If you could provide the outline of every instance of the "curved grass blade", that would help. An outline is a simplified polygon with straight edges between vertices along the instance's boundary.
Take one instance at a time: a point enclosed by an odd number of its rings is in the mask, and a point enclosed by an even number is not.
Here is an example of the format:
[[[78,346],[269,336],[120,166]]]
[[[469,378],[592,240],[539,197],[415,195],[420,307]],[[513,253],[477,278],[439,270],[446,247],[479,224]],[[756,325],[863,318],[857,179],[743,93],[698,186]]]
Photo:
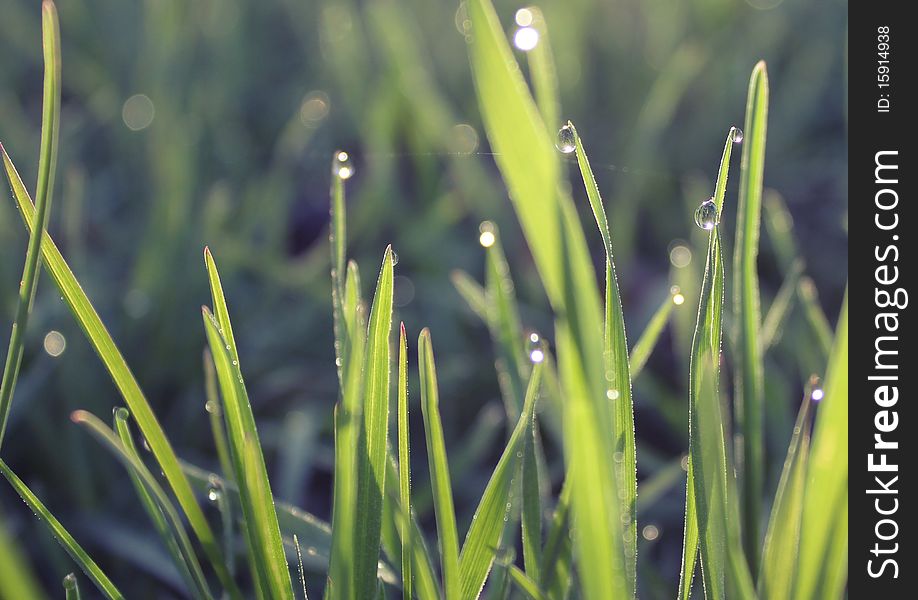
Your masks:
[[[630,375],[633,381],[643,369],[662,333],[676,304],[676,293],[666,298],[652,316],[645,329],[633,347],[629,356],[630,370]]]
[[[808,467],[803,511],[800,550],[794,598],[801,600],[808,598],[841,598],[847,576],[848,544],[848,295],[846,291],[827,371],[825,392],[815,424]]]
[[[168,524],[172,538],[181,555],[179,567],[181,573],[183,564],[191,575],[192,585],[190,589],[196,591],[196,597],[208,599],[212,598],[192,546],[180,517],[166,494],[153,476],[142,462],[136,452],[125,446],[119,437],[100,420],[86,411],[78,410],[71,413],[71,421],[84,426],[129,470],[133,481],[144,490],[141,499],[148,510],[160,511],[164,525]],[[126,415],[122,415],[121,420],[126,427]],[[130,435],[125,428],[125,435]]]
[[[388,443],[388,429],[390,378],[390,339],[393,302],[393,254],[391,246],[386,249],[368,322],[364,376],[364,399],[362,428],[358,439],[355,536],[354,541],[355,560],[354,583],[357,597],[370,598],[377,588],[377,568],[379,554]]]
[[[689,380],[689,476],[687,480],[686,515],[686,533],[683,551],[683,570],[680,595],[689,593],[694,561],[693,532],[689,520],[697,519],[697,531],[706,597],[710,599],[723,599],[725,594],[726,554],[728,509],[727,470],[725,421],[719,391],[719,369],[721,352],[724,270],[719,226],[715,223],[709,235],[706,264],[699,302],[698,317],[692,344]],[[714,203],[721,222],[734,134],[731,130],[726,139],[715,188]]]
[[[531,600],[547,600],[547,598],[538,587],[534,580],[529,577],[515,565],[510,565],[509,572],[510,578],[516,586],[525,596]]]
[[[40,247],[43,234],[47,228],[53,191],[58,151],[61,75],[60,32],[56,8],[52,0],[45,0],[42,4],[42,43],[45,68],[44,73],[41,137],[35,212],[39,225],[30,235],[18,295],[18,301],[0,387],[0,448],[2,444],[23,354],[24,337],[31,309],[36,293],[41,265]]]
[[[420,334],[418,344],[422,415],[424,420],[426,441],[431,480],[434,496],[434,504],[441,557],[441,568],[444,599],[449,600],[457,600],[461,597],[461,586],[458,537],[449,471],[442,426],[438,409],[439,397],[436,371],[429,329],[424,329]]]
[[[34,493],[16,476],[4,461],[0,458],[0,472],[6,479],[38,518],[44,522],[56,539],[76,563],[93,582],[103,595],[111,600],[123,600],[123,595],[73,537],[47,509]]]
[[[791,598],[799,550],[801,521],[806,483],[806,474],[810,443],[811,401],[813,390],[819,379],[813,376],[806,388],[791,438],[765,536],[758,586],[758,596],[765,598]]]
[[[765,470],[763,413],[764,389],[762,356],[760,300],[757,266],[762,206],[762,191],[766,140],[768,105],[768,78],[765,62],[761,60],[755,67],[750,78],[744,127],[745,133],[743,142],[733,266],[735,279],[733,304],[736,322],[736,347],[738,355],[735,377],[735,403],[738,427],[743,446],[742,451],[737,453],[741,458],[736,466],[742,486],[742,524],[743,546],[753,568],[753,576],[758,567],[760,547],[760,529],[764,474]]]
[[[64,577],[62,584],[65,591],[65,600],[80,600],[81,597],[77,579],[74,573],[71,573]]]
[[[223,586],[234,599],[241,599],[241,595],[225,565],[219,543],[216,538],[195,498],[188,481],[183,474],[177,457],[161,426],[128,366],[93,306],[50,236],[44,232],[41,247],[44,264],[73,315],[103,363],[125,401],[202,546]],[[0,147],[7,176],[11,184],[19,212],[27,229],[31,232],[35,223],[35,209],[18,173],[6,152]]]
[[[504,523],[510,510],[509,496],[512,482],[521,465],[518,457],[526,441],[526,435],[530,428],[541,379],[542,362],[535,362],[526,393],[523,410],[506,446],[493,472],[475,512],[459,558],[460,578],[461,582],[460,595],[464,600],[474,600],[478,597],[490,571],[494,558],[494,549],[500,546]]]
[[[127,468],[136,493],[164,544],[178,571],[183,577],[188,585],[189,592],[197,593],[197,597],[209,597],[209,591],[203,577],[197,578],[191,573],[202,574],[193,553],[188,561],[194,564],[190,567],[175,536],[170,528],[162,509],[148,490],[144,479],[131,468]],[[124,451],[135,459],[137,464],[143,465],[133,440],[128,422],[129,414],[126,408],[120,407],[114,410],[115,429],[121,441]]]
[[[405,326],[401,322],[399,338],[398,375],[398,462],[400,501],[401,529],[401,555],[403,588],[403,595],[410,600],[413,596],[412,575],[412,562],[414,553],[413,544],[413,528],[411,522],[410,461],[408,409],[408,373],[407,342]]]
[[[513,56],[493,6],[489,0],[469,0],[468,11],[472,27],[469,48],[474,79],[485,128],[499,168],[503,176],[547,294],[557,316],[555,327],[559,373],[565,397],[565,457],[575,490],[572,496],[577,535],[575,540],[585,594],[594,598],[626,595],[630,587],[620,529],[615,468],[609,461],[595,458],[614,456],[611,411],[606,398],[601,337],[595,326],[602,317],[598,302],[598,289],[583,231],[571,199],[561,192],[559,164],[548,133]]]

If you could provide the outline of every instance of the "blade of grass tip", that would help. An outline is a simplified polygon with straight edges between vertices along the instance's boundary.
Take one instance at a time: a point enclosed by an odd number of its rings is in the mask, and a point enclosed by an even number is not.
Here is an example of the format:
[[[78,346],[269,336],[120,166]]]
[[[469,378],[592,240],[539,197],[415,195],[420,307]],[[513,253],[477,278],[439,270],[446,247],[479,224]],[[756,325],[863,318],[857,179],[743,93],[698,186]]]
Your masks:
[[[801,538],[794,598],[801,600],[808,598],[841,598],[847,577],[848,549],[848,295],[846,291],[827,371],[825,391],[815,423],[806,477],[806,491],[803,503]]]
[[[192,575],[192,570],[189,566],[162,510],[148,490],[142,478],[129,468],[128,471],[137,496],[163,542],[178,571],[186,581],[189,590],[193,593],[197,592],[198,597],[204,596],[200,592],[201,582]],[[126,408],[120,407],[114,410],[114,419],[115,427],[125,452],[129,454],[142,464],[131,434],[128,422],[129,414]],[[206,584],[202,589],[207,590]],[[200,573],[200,566],[196,569]]]
[[[531,27],[535,28],[539,35],[537,44],[527,54],[529,69],[532,80],[535,98],[544,123],[548,126],[554,126],[560,121],[559,96],[557,74],[548,34],[548,29],[542,11],[537,7],[531,6],[527,8],[531,17]]]
[[[79,590],[78,581],[74,573],[71,573],[65,576],[62,583],[65,591],[65,600],[80,600],[81,596]]]
[[[338,158],[341,152],[336,150],[332,163],[332,179],[330,211],[330,224],[329,239],[331,250],[331,264],[333,319],[335,342],[336,363],[340,386],[344,383],[342,368],[346,360],[347,327],[344,316],[346,265],[346,238],[345,177],[342,177]]]
[[[429,329],[424,329],[420,334],[418,343],[421,403],[431,480],[434,496],[434,506],[441,557],[441,570],[444,596],[446,600],[457,600],[462,597],[460,591],[460,570],[458,537],[444,436],[438,408],[439,398],[435,363]]]
[[[828,360],[831,352],[833,339],[831,326],[820,305],[816,287],[811,277],[803,276],[798,283],[798,294],[803,306],[805,319],[809,326],[818,344],[823,360]]]
[[[402,588],[404,597],[409,599],[413,597],[411,568],[413,556],[413,532],[411,524],[410,473],[409,429],[408,416],[408,373],[407,342],[405,326],[401,322],[399,336],[398,375],[398,454],[401,527],[401,540]]]
[[[168,497],[156,480],[140,459],[138,454],[125,446],[120,438],[99,419],[86,411],[78,410],[71,413],[71,420],[75,423],[83,426],[127,468],[133,480],[142,485],[145,493],[140,497],[155,500],[157,506],[150,507],[161,512],[164,523],[168,523],[172,536],[181,555],[180,565],[185,565],[192,578],[190,590],[198,598],[211,599],[211,595],[183,523]],[[126,427],[126,415],[122,415],[121,419]],[[126,429],[125,434],[130,436]]]
[[[202,511],[181,468],[179,461],[161,426],[128,366],[96,311],[50,236],[44,232],[41,247],[44,264],[73,315],[106,368],[125,401],[211,563],[222,584],[234,599],[241,599],[241,594],[225,566],[219,544]],[[35,223],[35,209],[22,181],[7,153],[0,147],[4,163],[4,167],[16,200],[16,204],[27,230],[31,232]]]
[[[45,0],[42,4],[42,46],[45,66],[40,151],[36,194],[35,219],[39,225],[30,235],[19,290],[19,295],[0,387],[0,448],[2,444],[23,354],[24,335],[37,288],[41,264],[40,247],[43,233],[47,228],[53,191],[58,151],[61,75],[60,32],[56,9],[53,1]]]
[[[0,471],[14,489],[37,517],[44,522],[55,538],[76,563],[93,582],[103,595],[111,600],[123,600],[124,596],[73,537],[24,483],[13,472],[4,461],[0,458]]]
[[[767,129],[768,99],[768,78],[765,62],[761,60],[755,67],[750,78],[745,119],[742,153],[733,266],[735,279],[733,305],[736,321],[735,344],[739,354],[734,379],[737,423],[743,447],[737,469],[742,486],[742,524],[743,546],[752,566],[754,576],[758,566],[760,547],[762,500],[765,465],[764,446],[764,387],[762,359],[760,297],[757,267],[762,206],[762,191]]]
[[[786,320],[791,311],[798,283],[803,271],[803,261],[795,260],[785,277],[764,318],[761,331],[761,340],[763,353],[773,347],[779,340]]]
[[[202,312],[208,341],[215,363],[219,383],[224,401],[225,418],[235,477],[240,489],[241,506],[244,517],[245,538],[249,546],[250,558],[257,574],[257,581],[264,593],[273,598],[291,598],[293,593],[291,581],[263,456],[258,441],[258,436],[251,407],[241,374],[228,320],[220,322],[205,307]],[[228,318],[216,269],[211,270],[212,291],[215,305]],[[221,336],[221,329],[230,337]]]
[[[223,418],[223,411],[220,403],[219,394],[217,389],[216,372],[212,355],[206,347],[203,351],[203,363],[205,378],[205,390],[206,398],[205,409],[209,416],[209,420],[221,470],[224,477],[231,480],[233,476],[232,466]]]
[[[621,538],[615,469],[608,458],[614,455],[611,411],[606,400],[601,337],[595,326],[602,318],[598,301],[598,288],[586,241],[571,199],[561,189],[559,162],[548,133],[516,63],[492,3],[488,0],[469,0],[468,10],[472,28],[469,49],[475,85],[486,131],[546,291],[557,316],[555,327],[561,385],[568,400],[564,405],[565,456],[569,471],[574,471],[573,511],[577,534],[575,544],[582,565],[581,576],[585,595],[600,597],[626,594],[629,587]]]
[[[460,555],[461,598],[471,600],[478,597],[490,571],[494,558],[494,549],[500,546],[504,523],[512,505],[508,502],[512,482],[519,470],[521,449],[526,442],[526,435],[530,430],[533,412],[541,380],[542,361],[535,361],[527,389],[523,410],[506,446],[493,472],[475,512]]]
[[[515,565],[511,565],[509,569],[509,574],[511,579],[515,585],[525,596],[531,600],[547,600],[547,598],[538,587],[534,580],[529,577]]]
[[[596,223],[602,237],[606,256],[604,342],[603,346],[609,389],[607,394],[613,405],[613,432],[616,457],[620,456],[620,491],[623,504],[623,515],[628,518],[626,523],[623,519],[626,562],[631,589],[636,585],[637,526],[636,515],[637,478],[634,421],[628,348],[619,288],[613,257],[612,243],[603,202],[580,137],[573,123],[568,121],[567,125],[573,134],[578,165]]]
[[[0,598],[17,598],[40,599],[45,597],[40,585],[36,580],[35,574],[29,566],[23,553],[25,549],[19,540],[14,541],[10,536],[2,516],[0,516]]]
[[[391,246],[386,249],[382,264],[368,323],[364,373],[365,383],[363,419],[361,432],[358,438],[356,513],[354,548],[356,554],[355,559],[354,584],[358,597],[370,598],[377,586],[377,569],[379,554],[388,443],[388,428],[390,381],[390,338],[393,303],[393,252]]]
[[[734,137],[732,128],[726,139],[713,199],[716,216],[710,230],[705,271],[699,301],[698,318],[692,345],[689,379],[689,476],[686,485],[693,495],[687,494],[686,519],[696,518],[704,585],[707,598],[723,599],[725,595],[727,524],[727,471],[725,422],[719,391],[719,369],[721,352],[724,270],[719,223],[721,219]],[[684,576],[692,570],[690,529],[687,524],[683,561],[683,588],[690,588],[690,578]]]
[[[812,393],[818,383],[818,379],[814,374],[806,387],[786,456],[765,535],[758,587],[759,596],[765,598],[791,598],[799,549],[801,520],[806,484],[806,469],[809,456]]]
[[[304,600],[308,600],[305,572],[301,550],[298,538],[294,533],[293,538],[298,564],[298,572],[302,589]]]
[[[645,329],[632,348],[629,359],[630,367],[630,374],[633,381],[643,369],[658,341],[665,327],[674,308],[685,300],[676,287],[675,291],[670,293],[653,314]]]

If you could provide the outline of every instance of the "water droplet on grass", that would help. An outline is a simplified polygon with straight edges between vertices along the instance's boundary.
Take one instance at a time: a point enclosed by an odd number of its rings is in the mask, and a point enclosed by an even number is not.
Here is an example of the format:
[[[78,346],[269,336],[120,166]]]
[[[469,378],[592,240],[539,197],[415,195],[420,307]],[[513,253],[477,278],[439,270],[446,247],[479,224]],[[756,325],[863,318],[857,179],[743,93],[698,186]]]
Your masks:
[[[569,154],[575,151],[576,147],[576,142],[573,129],[570,125],[565,125],[559,129],[556,146],[562,153]]]
[[[737,127],[733,126],[730,131],[731,136],[733,143],[738,144],[742,143],[744,138],[744,134],[742,130]]]
[[[695,210],[694,217],[696,225],[702,229],[709,231],[713,229],[718,223],[718,212],[713,197],[704,202]]]
[[[334,175],[343,180],[349,179],[354,175],[355,171],[352,160],[347,152],[343,151],[339,151],[335,153],[334,157],[332,170]]]
[[[485,221],[480,224],[479,229],[480,234],[479,239],[480,245],[486,248],[492,247],[496,240],[496,229],[494,223],[490,221]]]
[[[525,52],[528,52],[534,49],[538,44],[540,36],[538,30],[530,26],[525,26],[517,29],[514,35],[514,45],[519,49]]]
[[[533,332],[528,335],[528,351],[530,359],[533,363],[541,363],[545,357],[541,338],[538,333]]]
[[[215,503],[220,500],[221,494],[219,490],[215,488],[208,489],[208,500]]]

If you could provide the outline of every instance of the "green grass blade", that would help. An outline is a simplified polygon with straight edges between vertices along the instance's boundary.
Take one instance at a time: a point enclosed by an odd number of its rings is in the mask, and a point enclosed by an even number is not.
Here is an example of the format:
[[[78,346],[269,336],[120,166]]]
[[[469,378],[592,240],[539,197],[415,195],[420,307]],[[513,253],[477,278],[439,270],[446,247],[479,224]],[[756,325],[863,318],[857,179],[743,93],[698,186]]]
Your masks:
[[[825,392],[815,424],[807,472],[806,491],[803,510],[800,551],[794,597],[801,600],[811,598],[841,598],[847,576],[848,540],[848,298],[847,291],[840,315],[827,371]]]
[[[612,243],[603,202],[579,134],[573,124],[567,121],[574,135],[578,165],[596,223],[603,240],[606,260],[604,333],[603,352],[605,362],[609,399],[612,403],[614,448],[616,458],[621,456],[619,489],[624,517],[622,521],[627,573],[630,589],[634,590],[636,582],[637,536],[636,505],[637,487],[636,454],[634,431],[634,420],[628,347],[620,294],[613,256]]]
[[[71,573],[64,577],[62,584],[65,591],[65,600],[80,600],[81,596],[79,590],[78,581],[75,574]]]
[[[780,338],[784,324],[793,306],[794,299],[798,284],[803,271],[803,262],[797,259],[791,266],[768,310],[762,324],[761,335],[762,353],[766,352],[776,344]]]
[[[419,337],[418,346],[421,392],[421,403],[431,480],[434,496],[434,504],[441,557],[441,570],[444,596],[446,600],[457,600],[462,597],[460,591],[460,581],[459,544],[446,451],[439,411],[439,396],[435,363],[429,329],[423,329]]]
[[[499,168],[503,176],[547,294],[557,316],[555,331],[560,379],[565,397],[565,457],[575,490],[572,496],[577,535],[575,540],[585,594],[595,598],[627,594],[630,587],[620,529],[614,465],[607,460],[596,460],[597,456],[611,457],[614,453],[611,412],[606,396],[601,337],[595,326],[603,318],[598,301],[598,288],[586,242],[573,202],[560,191],[559,165],[552,143],[507,42],[503,29],[489,0],[469,0],[468,11],[472,27],[469,48],[473,74],[485,128]]]
[[[719,225],[715,224],[709,235],[706,264],[699,302],[698,319],[692,344],[689,380],[689,441],[690,467],[687,487],[691,486],[694,500],[687,495],[686,519],[696,518],[703,579],[707,599],[721,599],[725,597],[725,588],[728,506],[726,442],[726,423],[719,392],[719,370],[721,351],[723,300],[724,288],[724,268]],[[733,141],[732,130],[726,139],[715,188],[714,201],[718,217],[717,222],[721,221]],[[689,587],[691,579],[684,576],[693,569],[688,525],[683,557],[683,588]]]
[[[242,598],[225,565],[219,544],[192,492],[189,482],[183,474],[177,457],[161,426],[127,364],[85,293],[50,236],[46,232],[43,236],[41,247],[44,264],[73,315],[109,373],[131,412],[179,503],[225,589],[235,598]],[[1,148],[4,166],[16,200],[17,207],[27,229],[31,232],[35,223],[35,208],[9,156]]]
[[[630,367],[630,373],[632,380],[636,379],[645,366],[663,331],[676,304],[676,299],[678,292],[668,296],[654,313],[643,332],[632,348],[629,359]]]
[[[56,539],[78,565],[102,593],[106,597],[112,600],[121,600],[125,598],[99,567],[56,518],[52,515],[38,498],[12,471],[4,461],[0,458],[0,471],[15,490],[38,518],[44,522]]]
[[[198,597],[207,597],[210,593],[202,577],[197,579],[192,573],[201,574],[200,568],[193,554],[191,558],[195,564],[190,568],[162,510],[147,488],[143,478],[132,469],[127,468],[136,493],[145,511],[153,523],[154,527],[162,540],[178,571],[186,580],[189,591],[196,592]],[[127,409],[120,407],[115,410],[114,415],[115,428],[121,441],[124,451],[135,459],[137,464],[143,465],[131,435],[128,421],[129,415]]]
[[[128,469],[133,480],[144,490],[141,499],[150,501],[149,508],[160,512],[164,525],[168,523],[172,539],[176,541],[177,548],[181,555],[179,566],[180,573],[183,565],[186,567],[192,578],[190,591],[194,591],[196,597],[208,599],[212,598],[205,579],[181,519],[168,497],[156,480],[140,459],[135,449],[127,448],[120,438],[99,419],[86,411],[79,410],[72,413],[71,418],[73,422],[84,426]],[[126,415],[122,415],[121,420],[126,427]],[[126,437],[131,435],[124,429]]]
[[[354,585],[358,597],[370,598],[377,587],[377,568],[379,554],[387,455],[390,381],[390,340],[393,300],[393,253],[390,246],[385,253],[368,322],[366,355],[364,370],[365,386],[362,429],[358,439],[357,460],[356,515],[354,546],[355,556]]]
[[[531,600],[548,600],[542,592],[534,580],[529,577],[515,565],[511,565],[509,569],[509,574],[511,579],[515,585],[525,596]]]
[[[563,485],[548,533],[542,555],[540,587],[548,592],[549,597],[555,600],[565,600],[570,587],[572,578],[572,548],[569,529],[570,517],[570,501],[571,487],[569,478]]]
[[[293,540],[296,551],[297,559],[298,572],[304,600],[308,600],[305,571],[300,544],[297,536],[294,533]]]
[[[0,517],[0,598],[19,598],[40,599],[45,597],[37,580],[24,555],[25,549],[19,541],[12,539],[2,517]]]
[[[260,448],[254,418],[242,378],[228,317],[216,270],[211,263],[209,270],[215,307],[218,313],[223,313],[225,321],[220,321],[204,307],[203,319],[210,349],[214,359],[223,399],[229,447],[234,467],[235,481],[239,484],[242,511],[245,518],[245,537],[249,547],[250,559],[258,575],[257,582],[271,598],[292,598],[292,587],[263,455]]]
[[[460,597],[466,600],[476,600],[483,588],[494,559],[494,549],[500,546],[505,521],[510,510],[509,500],[512,481],[519,471],[521,461],[517,458],[526,442],[526,435],[530,430],[533,412],[541,380],[542,362],[535,362],[526,393],[523,410],[507,444],[492,474],[476,510],[459,558],[460,577],[461,581]]]
[[[798,413],[765,535],[758,587],[759,596],[766,598],[791,598],[799,550],[801,521],[806,483],[807,462],[809,457],[812,390],[818,380],[813,377],[807,387]]]
[[[330,218],[331,224],[329,234],[332,264],[331,269],[332,287],[333,321],[335,340],[336,363],[339,380],[339,385],[343,385],[343,366],[346,362],[347,342],[348,337],[344,314],[346,271],[346,235],[345,180],[339,176],[339,170],[335,168],[339,162],[337,157],[340,152],[336,152],[333,158]]]
[[[560,123],[560,111],[559,88],[556,68],[548,34],[548,29],[542,11],[537,7],[531,6],[527,8],[532,16],[532,25],[539,33],[538,45],[527,53],[529,67],[535,98],[544,123],[548,128],[553,128]]]
[[[691,595],[691,591],[697,560],[699,544],[699,536],[697,510],[695,499],[694,482],[691,455],[689,455],[687,462],[687,475],[683,547],[679,586],[677,597],[681,600],[688,600]]]
[[[762,360],[760,300],[757,266],[762,206],[762,191],[766,140],[768,105],[768,78],[765,62],[761,60],[753,70],[749,84],[743,140],[734,259],[734,305],[736,328],[737,369],[735,375],[735,402],[739,433],[743,446],[737,468],[742,485],[742,526],[744,548],[754,570],[758,568],[763,487],[765,469],[763,408],[764,396],[763,365]]]
[[[524,563],[526,575],[535,581],[541,581],[542,539],[542,490],[537,453],[540,450],[536,415],[533,411],[530,421],[525,441],[522,469],[522,517],[521,522]]]
[[[488,323],[488,305],[484,288],[480,285],[467,273],[460,270],[452,271],[451,280],[457,291],[467,303],[469,307],[484,323]]]
[[[805,319],[818,343],[824,360],[829,360],[833,342],[833,338],[831,326],[820,305],[816,288],[811,277],[803,276],[798,283],[798,296],[802,304]]]
[[[18,292],[18,301],[0,387],[0,447],[2,445],[23,354],[24,335],[37,288],[41,264],[41,241],[49,219],[58,151],[61,75],[60,34],[56,8],[52,0],[45,0],[42,4],[42,42],[45,68],[44,73],[42,120],[42,129],[36,193],[36,220],[40,225],[30,234],[23,272]]]
[[[205,390],[206,398],[205,409],[208,414],[213,438],[223,476],[229,479],[233,478],[233,470],[228,443],[226,437],[226,430],[223,418],[223,411],[218,392],[216,372],[212,354],[206,348],[203,352],[203,363],[205,378]]]
[[[414,554],[413,543],[413,531],[411,520],[410,463],[408,407],[408,371],[407,340],[404,323],[400,324],[399,342],[398,369],[398,454],[401,527],[401,556],[403,588],[403,596],[409,599],[413,598],[412,573],[412,562]]]

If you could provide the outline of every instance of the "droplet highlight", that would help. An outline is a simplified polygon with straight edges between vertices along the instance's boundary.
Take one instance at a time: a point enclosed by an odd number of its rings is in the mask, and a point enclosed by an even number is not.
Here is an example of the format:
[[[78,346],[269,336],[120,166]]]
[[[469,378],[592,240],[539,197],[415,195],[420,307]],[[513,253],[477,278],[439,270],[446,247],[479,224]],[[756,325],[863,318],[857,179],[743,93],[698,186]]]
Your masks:
[[[731,137],[733,143],[738,144],[742,143],[744,138],[744,134],[742,130],[737,127],[733,126],[730,131]]]
[[[569,125],[564,125],[559,130],[557,138],[556,146],[562,153],[569,154],[574,152],[576,148],[576,141],[573,128]]]
[[[479,242],[482,247],[488,248],[494,245],[496,241],[496,228],[493,222],[489,221],[485,221],[480,224],[479,229],[480,236],[479,237]]]
[[[333,163],[333,172],[339,179],[346,180],[350,178],[354,175],[355,171],[352,160],[347,152],[343,151],[339,151],[335,153]]]
[[[528,351],[531,362],[536,363],[540,363],[544,361],[545,356],[541,338],[539,334],[535,332],[529,334],[527,341],[528,347]]]
[[[514,45],[520,50],[527,52],[531,51],[538,45],[540,36],[538,31],[535,27],[528,26],[518,28],[514,34]]]
[[[704,202],[696,208],[694,215],[694,219],[697,226],[702,229],[708,231],[712,230],[719,223],[719,217],[716,205],[713,197]]]

